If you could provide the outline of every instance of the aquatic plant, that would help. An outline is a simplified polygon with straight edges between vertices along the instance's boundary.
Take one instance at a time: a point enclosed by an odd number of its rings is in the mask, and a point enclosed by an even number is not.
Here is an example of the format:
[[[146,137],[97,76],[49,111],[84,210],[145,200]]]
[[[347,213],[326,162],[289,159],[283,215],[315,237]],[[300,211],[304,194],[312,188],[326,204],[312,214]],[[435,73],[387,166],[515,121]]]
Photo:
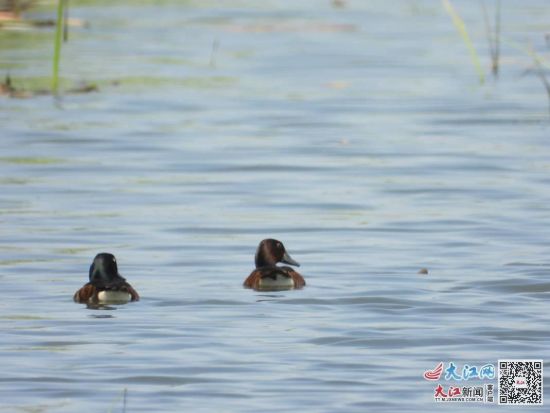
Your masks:
[[[489,45],[489,50],[491,57],[491,69],[494,76],[498,78],[499,69],[500,47],[500,14],[501,5],[500,0],[497,0],[495,12],[495,21],[494,34],[490,22],[488,12],[484,2],[481,3],[483,11],[487,38]]]
[[[20,13],[34,6],[37,1],[35,0],[6,0],[0,4],[0,12],[7,12],[13,14],[14,17],[19,18]]]
[[[470,53],[471,60],[474,66],[479,78],[480,83],[483,84],[485,80],[485,75],[481,65],[479,57],[469,35],[465,24],[463,20],[453,6],[449,0],[442,0],[443,5],[447,12],[451,17],[454,25],[457,30]]]
[[[66,18],[66,11],[68,0],[58,0],[55,35],[54,46],[53,66],[52,83],[52,94],[58,94],[59,78],[59,70],[61,50],[61,45],[64,37],[63,35],[65,32],[65,39],[66,37],[66,30],[65,26]]]

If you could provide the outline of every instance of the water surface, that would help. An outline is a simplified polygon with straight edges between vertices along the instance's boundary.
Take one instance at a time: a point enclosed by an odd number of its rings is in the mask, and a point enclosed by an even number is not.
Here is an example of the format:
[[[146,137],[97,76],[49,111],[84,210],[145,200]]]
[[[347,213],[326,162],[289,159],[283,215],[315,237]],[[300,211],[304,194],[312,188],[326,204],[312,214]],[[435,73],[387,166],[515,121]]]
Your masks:
[[[504,358],[549,358],[550,242],[544,229],[550,225],[550,142],[547,97],[528,55],[513,46],[532,44],[544,56],[550,9],[546,2],[531,0],[503,6],[503,43],[501,77],[480,86],[465,47],[439,2],[348,2],[345,8],[335,8],[327,1],[283,2],[148,2],[73,6],[70,14],[89,22],[89,27],[72,29],[71,41],[64,45],[62,71],[66,82],[97,81],[100,93],[64,96],[58,103],[50,97],[0,100],[0,227],[1,411],[122,411],[126,389],[126,412],[222,411],[263,412],[470,411],[498,410],[497,404],[440,405],[433,402],[433,386],[421,374],[441,361],[480,365]],[[240,287],[252,267],[256,245],[265,236],[282,239],[309,284],[302,290],[260,294]],[[72,293],[85,282],[92,257],[103,250],[116,254],[121,272],[143,296],[139,303],[92,310],[72,302]],[[37,78],[49,75],[51,30],[1,34],[0,64],[16,78]],[[457,2],[484,63],[488,65],[482,13],[477,2]]]

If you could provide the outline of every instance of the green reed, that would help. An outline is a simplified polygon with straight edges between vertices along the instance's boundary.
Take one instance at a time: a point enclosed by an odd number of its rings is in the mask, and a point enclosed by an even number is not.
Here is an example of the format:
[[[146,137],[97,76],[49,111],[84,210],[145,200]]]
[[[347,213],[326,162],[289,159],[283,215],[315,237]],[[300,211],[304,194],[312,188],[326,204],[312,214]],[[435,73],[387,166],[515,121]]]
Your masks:
[[[463,20],[453,6],[449,0],[442,0],[443,5],[447,12],[451,17],[454,24],[462,39],[466,46],[469,51],[472,62],[477,73],[479,78],[480,83],[483,84],[485,80],[485,75],[481,65],[479,57],[469,35],[465,24]]]
[[[53,68],[52,83],[52,93],[57,95],[59,84],[59,71],[61,52],[61,45],[63,41],[64,25],[65,21],[64,17],[65,13],[66,0],[58,0],[57,12],[56,25],[54,45]]]

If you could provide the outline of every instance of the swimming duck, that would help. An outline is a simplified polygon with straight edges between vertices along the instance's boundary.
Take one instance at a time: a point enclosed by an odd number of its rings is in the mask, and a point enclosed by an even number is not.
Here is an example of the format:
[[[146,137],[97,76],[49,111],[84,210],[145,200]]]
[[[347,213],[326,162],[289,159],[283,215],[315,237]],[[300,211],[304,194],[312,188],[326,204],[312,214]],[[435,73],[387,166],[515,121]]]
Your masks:
[[[255,269],[244,282],[245,287],[257,290],[277,290],[297,288],[302,288],[306,284],[304,278],[297,272],[293,269],[287,266],[280,267],[276,265],[279,262],[297,266],[301,265],[286,252],[284,245],[280,241],[273,239],[263,239],[260,243],[257,249],[255,257]]]
[[[139,300],[139,295],[133,288],[118,272],[116,258],[111,253],[98,253],[94,259],[89,271],[89,282],[86,284],[75,293],[73,298],[75,302],[86,303],[123,303]]]

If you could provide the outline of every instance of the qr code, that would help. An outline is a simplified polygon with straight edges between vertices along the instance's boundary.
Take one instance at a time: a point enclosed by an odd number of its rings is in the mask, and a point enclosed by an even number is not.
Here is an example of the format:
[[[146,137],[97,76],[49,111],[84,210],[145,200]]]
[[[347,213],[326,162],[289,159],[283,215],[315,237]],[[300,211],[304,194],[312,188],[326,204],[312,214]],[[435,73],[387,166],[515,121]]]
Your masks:
[[[543,360],[498,360],[498,367],[499,399],[499,404],[534,405],[543,405]]]

